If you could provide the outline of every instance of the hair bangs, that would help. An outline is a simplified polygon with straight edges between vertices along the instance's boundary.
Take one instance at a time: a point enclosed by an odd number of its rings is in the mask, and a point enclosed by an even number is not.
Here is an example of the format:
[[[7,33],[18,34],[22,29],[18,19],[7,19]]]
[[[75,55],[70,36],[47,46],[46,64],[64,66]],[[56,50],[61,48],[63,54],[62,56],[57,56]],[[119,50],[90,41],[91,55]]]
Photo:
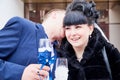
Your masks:
[[[64,26],[76,25],[83,24],[87,24],[88,22],[86,17],[81,13],[77,11],[73,11],[66,13],[66,16],[64,18]]]

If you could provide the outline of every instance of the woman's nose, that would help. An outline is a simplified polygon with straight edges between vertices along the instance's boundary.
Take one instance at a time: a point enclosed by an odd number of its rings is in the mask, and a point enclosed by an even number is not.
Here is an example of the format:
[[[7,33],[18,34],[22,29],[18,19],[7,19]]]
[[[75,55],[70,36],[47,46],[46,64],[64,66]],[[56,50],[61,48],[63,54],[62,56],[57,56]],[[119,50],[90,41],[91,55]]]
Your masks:
[[[74,35],[78,32],[74,29],[71,29],[71,33],[70,31],[71,35]]]

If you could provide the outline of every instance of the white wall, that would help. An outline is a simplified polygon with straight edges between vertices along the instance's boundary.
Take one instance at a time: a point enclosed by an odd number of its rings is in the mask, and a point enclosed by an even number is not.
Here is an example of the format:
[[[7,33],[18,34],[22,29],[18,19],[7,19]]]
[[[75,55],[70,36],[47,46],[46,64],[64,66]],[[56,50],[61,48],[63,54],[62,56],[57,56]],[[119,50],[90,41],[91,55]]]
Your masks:
[[[120,52],[120,12],[119,8],[120,10],[120,5],[116,5],[116,6],[109,10],[109,24],[110,22],[109,26],[109,30],[110,34],[109,32],[110,38],[110,42],[114,44],[114,46],[118,48]]]
[[[23,4],[22,0],[0,0],[0,29],[3,28],[3,27],[5,24],[11,17],[16,16],[24,17],[24,2]]]

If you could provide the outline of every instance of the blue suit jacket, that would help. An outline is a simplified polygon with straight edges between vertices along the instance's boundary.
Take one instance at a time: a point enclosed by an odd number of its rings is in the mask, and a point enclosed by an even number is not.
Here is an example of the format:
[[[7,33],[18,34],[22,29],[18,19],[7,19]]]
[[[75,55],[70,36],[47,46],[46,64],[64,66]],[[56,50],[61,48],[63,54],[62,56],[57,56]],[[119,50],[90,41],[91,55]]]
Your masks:
[[[28,65],[32,63],[38,63],[38,53],[37,55],[38,49],[38,44],[39,38],[43,38],[47,36],[46,35],[43,28],[41,24],[37,24],[33,22],[23,18],[17,17],[12,17],[14,18],[10,19],[2,30],[0,30],[0,80],[21,80],[21,78],[24,68]]]

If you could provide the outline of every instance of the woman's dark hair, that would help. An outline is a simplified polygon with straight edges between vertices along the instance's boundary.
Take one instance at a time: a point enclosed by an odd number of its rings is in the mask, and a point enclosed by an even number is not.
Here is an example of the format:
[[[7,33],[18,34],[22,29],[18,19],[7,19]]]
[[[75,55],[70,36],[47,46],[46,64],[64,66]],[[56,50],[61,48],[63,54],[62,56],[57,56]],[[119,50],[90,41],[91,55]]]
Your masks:
[[[75,25],[82,24],[86,24],[90,25],[94,23],[95,22],[97,22],[97,20],[99,17],[99,13],[96,9],[95,6],[96,6],[94,2],[92,1],[88,2],[84,0],[72,0],[74,1],[70,4],[68,6],[66,9],[66,14],[64,18],[64,26]]]

